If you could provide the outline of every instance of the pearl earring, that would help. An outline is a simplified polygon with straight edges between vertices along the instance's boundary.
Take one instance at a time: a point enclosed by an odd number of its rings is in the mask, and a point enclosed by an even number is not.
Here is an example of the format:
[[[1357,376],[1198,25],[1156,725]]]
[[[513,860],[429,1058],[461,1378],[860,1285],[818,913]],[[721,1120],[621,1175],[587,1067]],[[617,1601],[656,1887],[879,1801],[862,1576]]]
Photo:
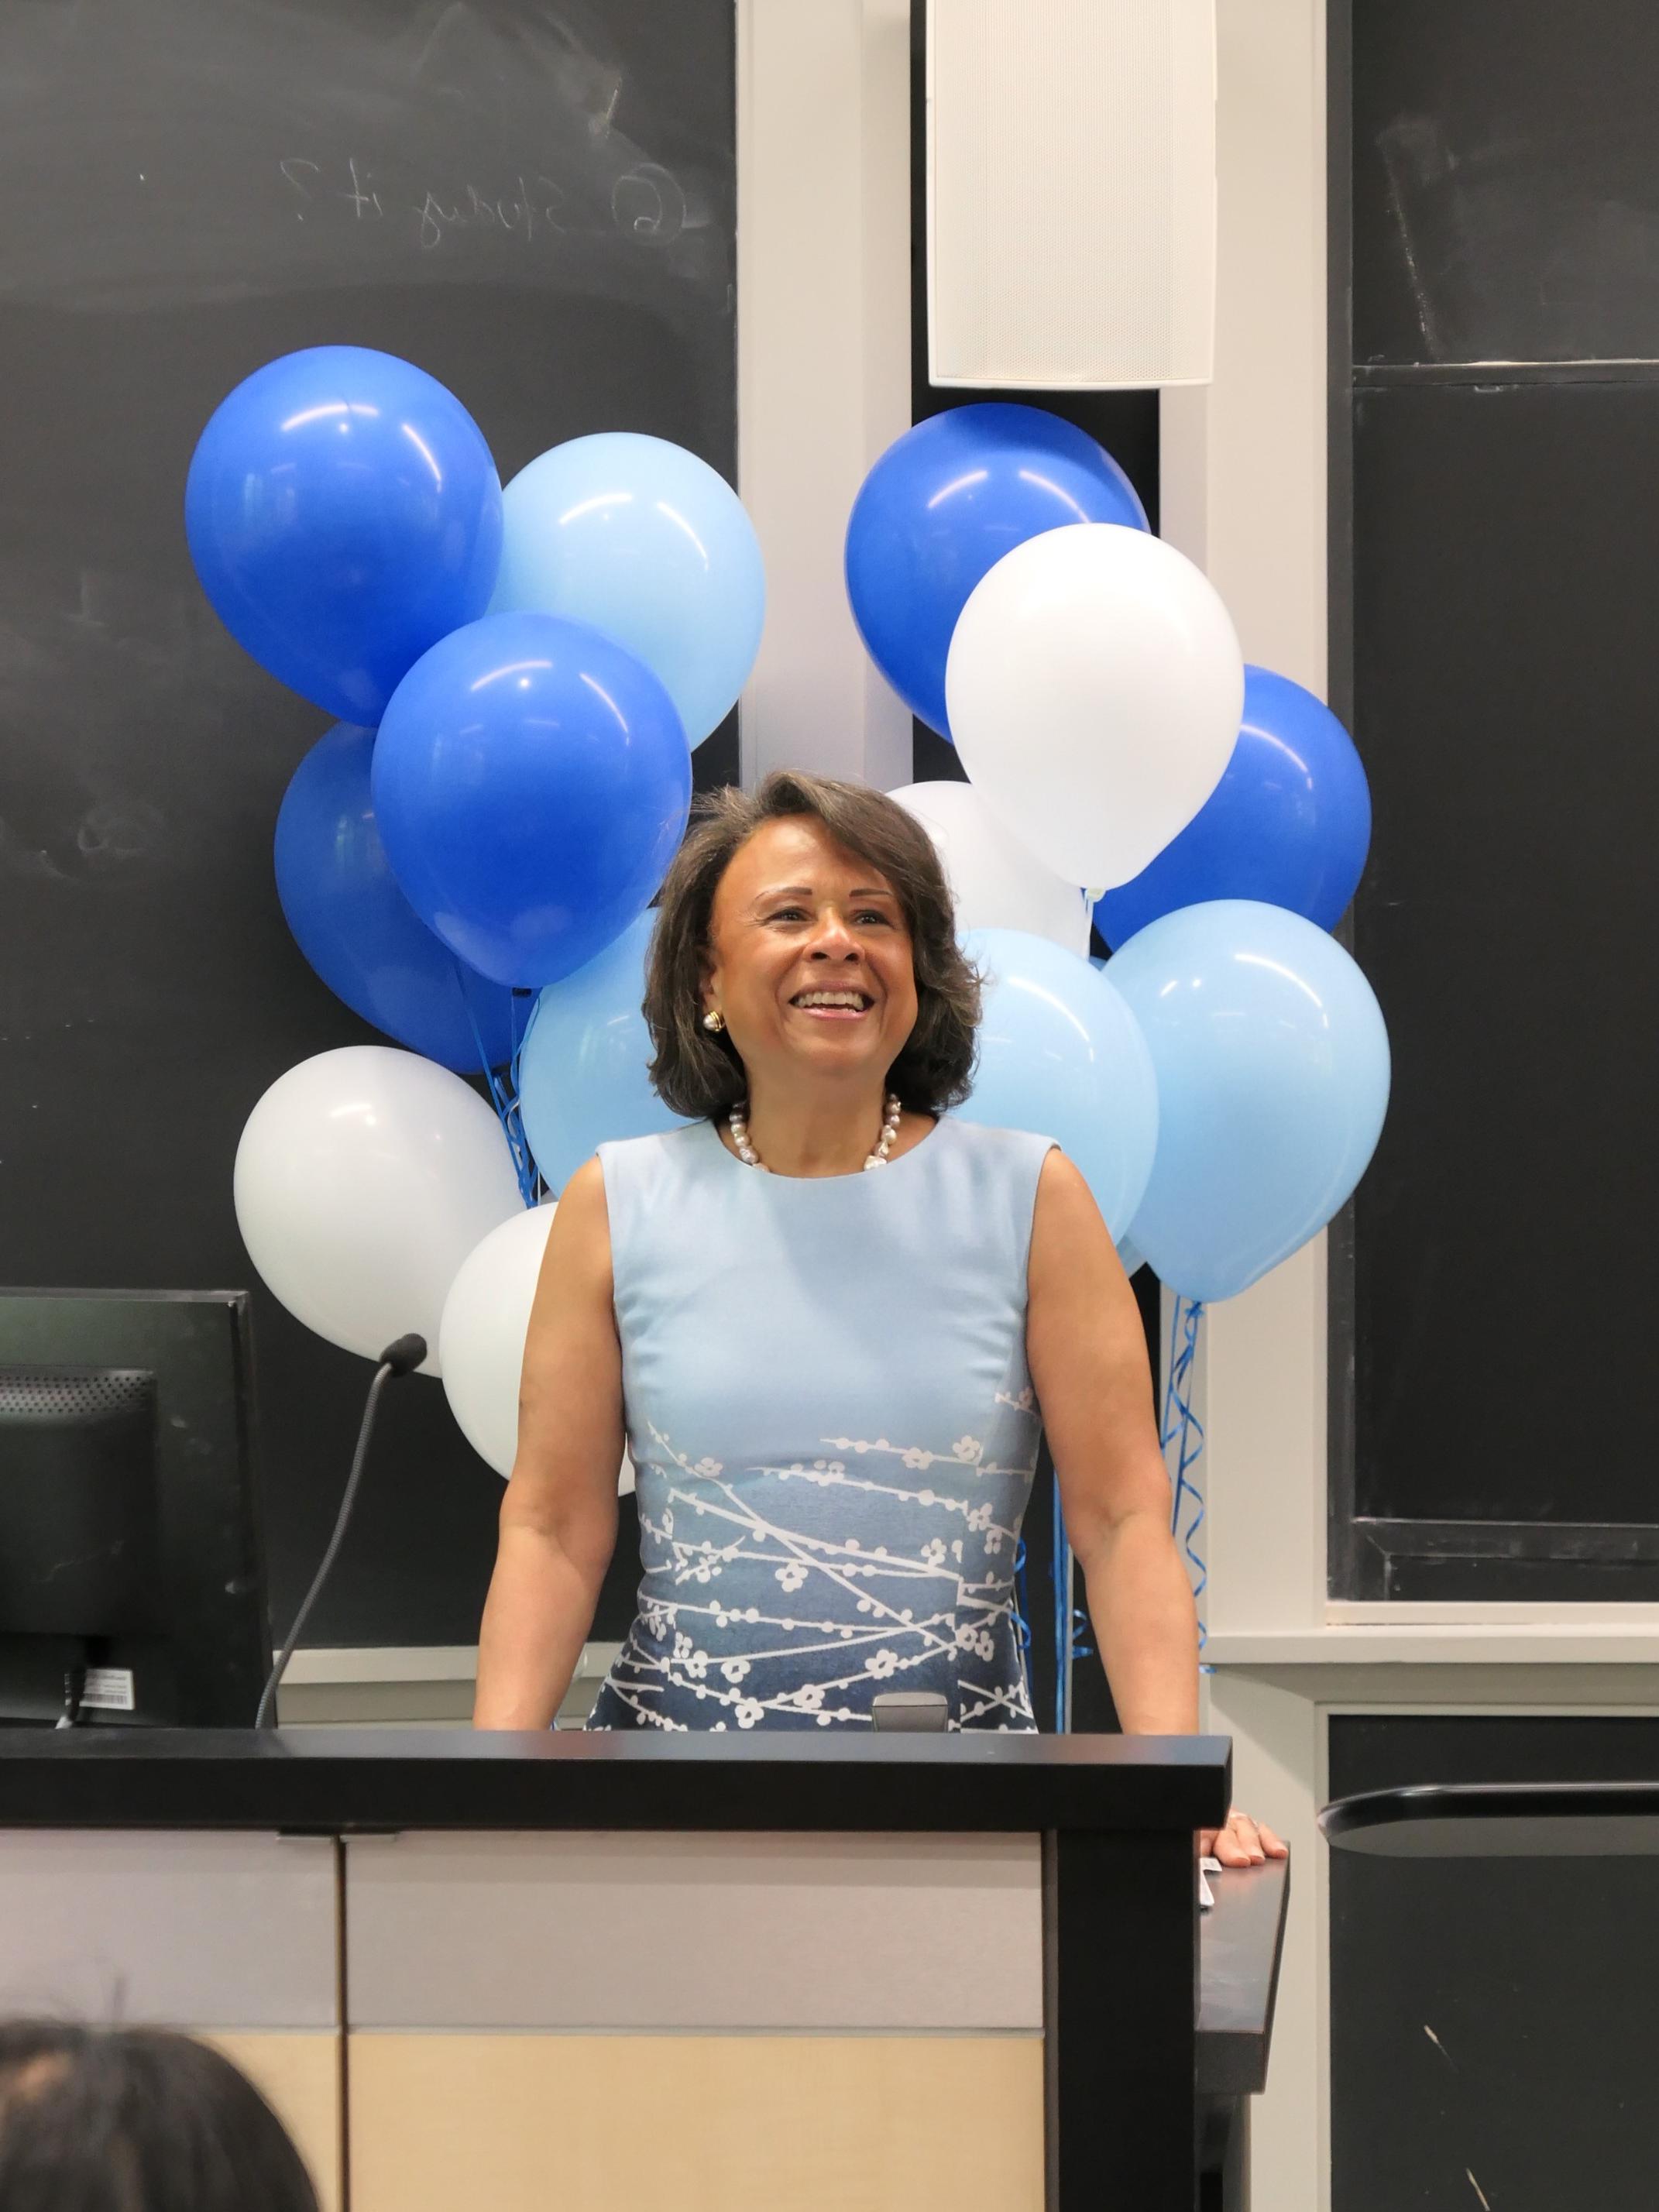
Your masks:
[[[714,1033],[721,1032],[726,1027],[724,1016],[716,1009],[711,1009],[702,1016],[703,1025],[707,1030]]]

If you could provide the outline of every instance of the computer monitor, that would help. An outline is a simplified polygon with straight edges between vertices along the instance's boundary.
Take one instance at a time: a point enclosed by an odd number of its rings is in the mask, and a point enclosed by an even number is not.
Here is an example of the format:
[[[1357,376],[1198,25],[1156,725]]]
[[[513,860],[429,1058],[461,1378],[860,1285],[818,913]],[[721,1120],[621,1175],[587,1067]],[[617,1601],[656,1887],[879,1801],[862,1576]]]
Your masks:
[[[251,1450],[251,1340],[246,1293],[0,1289],[0,1723],[251,1726],[270,1659],[260,1530]]]

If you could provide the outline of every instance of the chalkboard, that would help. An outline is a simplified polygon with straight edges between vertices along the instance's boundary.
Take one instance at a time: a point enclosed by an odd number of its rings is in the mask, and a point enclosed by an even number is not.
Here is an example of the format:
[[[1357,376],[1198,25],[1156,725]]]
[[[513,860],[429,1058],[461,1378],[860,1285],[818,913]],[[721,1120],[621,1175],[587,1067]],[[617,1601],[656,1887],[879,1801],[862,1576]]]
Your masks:
[[[1659,796],[1650,638],[1656,555],[1650,485],[1659,477],[1659,366],[1591,360],[1600,347],[1659,339],[1659,262],[1620,295],[1618,326],[1551,276],[1584,205],[1622,175],[1626,208],[1659,208],[1659,141],[1633,137],[1632,78],[1659,82],[1659,14],[1602,0],[1565,21],[1542,0],[1357,0],[1352,15],[1352,716],[1376,804],[1372,857],[1352,915],[1353,946],[1390,1023],[1395,1080],[1387,1127],[1352,1211],[1352,1310],[1332,1368],[1352,1358],[1352,1451],[1333,1450],[1333,1589],[1338,1596],[1440,1600],[1659,1599],[1659,1522],[1646,1438],[1659,1412],[1650,1346],[1659,1315],[1645,1226],[1659,1073],[1659,970],[1651,945],[1652,821]],[[1424,228],[1378,151],[1401,135],[1448,149],[1443,195],[1495,179],[1541,224],[1498,252],[1497,204],[1481,200],[1486,229],[1426,253]],[[1511,368],[1469,367],[1446,357],[1456,347],[1547,349]],[[1422,360],[1418,294],[1444,343]]]
[[[1659,167],[1654,154],[1654,95],[1659,82],[1659,15],[1648,0],[1589,0],[1570,8],[1540,0],[1353,0],[1354,362],[1363,363],[1643,360],[1659,356]]]
[[[1659,799],[1645,580],[1653,578],[1653,521],[1644,484],[1659,478],[1659,390],[1583,385],[1499,391],[1407,388],[1360,393],[1356,406],[1356,726],[1376,800],[1372,860],[1355,919],[1355,949],[1392,1023],[1396,1080],[1389,1126],[1356,1207],[1360,1512],[1455,1521],[1650,1522],[1656,1509],[1648,1437],[1659,1406],[1650,1346],[1656,1316],[1645,1217],[1659,1064],[1659,981],[1651,950],[1652,819]]]
[[[1651,1962],[1659,1940],[1659,1896],[1648,1863],[1629,1857],[1414,1859],[1339,1850],[1330,1854],[1331,2212],[1550,2212],[1592,2202],[1601,2212],[1648,2212],[1653,2202]],[[1334,1796],[1422,1783],[1650,1779],[1659,1761],[1659,1723],[1650,1718],[1334,1717],[1329,1724],[1330,1788]]]
[[[23,1285],[251,1288],[274,1616],[284,1626],[332,1522],[369,1368],[301,1330],[252,1280],[231,1212],[231,1163],[245,1117],[270,1080],[307,1054],[373,1037],[313,976],[285,931],[271,882],[270,840],[285,781],[327,719],[262,674],[218,627],[189,569],[180,520],[192,443],[218,399],[264,360],[317,342],[373,345],[416,361],[457,392],[488,436],[504,478],[550,444],[622,427],[674,439],[734,475],[734,15],[725,0],[8,0],[0,12],[0,1280]],[[436,1383],[416,1377],[390,1393],[354,1536],[309,1634],[319,1644],[471,1643],[492,1557],[500,1483],[460,1440]],[[696,756],[700,782],[732,780],[736,743],[728,727]]]

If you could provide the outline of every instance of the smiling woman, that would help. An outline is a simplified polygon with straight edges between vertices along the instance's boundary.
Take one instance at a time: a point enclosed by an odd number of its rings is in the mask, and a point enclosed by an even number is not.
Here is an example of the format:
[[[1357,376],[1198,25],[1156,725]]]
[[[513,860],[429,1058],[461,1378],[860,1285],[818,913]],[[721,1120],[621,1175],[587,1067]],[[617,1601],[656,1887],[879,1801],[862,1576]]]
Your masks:
[[[914,818],[884,795],[854,786],[787,772],[771,777],[753,797],[730,788],[711,795],[664,885],[644,1007],[657,1048],[651,1078],[665,1101],[686,1116],[719,1116],[749,1097],[764,1130],[774,1092],[790,1129],[773,1132],[780,1147],[835,1107],[856,1121],[890,1090],[912,1122],[901,1125],[901,1150],[969,1091],[980,1002],[978,977],[957,945],[949,894],[933,844]],[[812,1041],[813,1060],[798,1058],[825,1017],[794,1001],[829,992],[856,996],[862,1014],[828,1017],[836,1034]],[[777,1173],[839,1173],[839,1167],[778,1152],[771,1159]]]
[[[1045,1426],[1122,1725],[1137,1732],[1184,1732],[1196,1724],[1194,1607],[1173,1543],[1139,1316],[1087,1184],[1048,1136],[960,1120],[973,1071],[980,981],[957,944],[949,891],[927,833],[891,799],[793,772],[708,799],[665,882],[644,999],[656,1090],[690,1127],[601,1147],[565,1188],[550,1237],[526,1349],[517,1462],[503,1501],[500,1552],[481,1635],[477,1722],[486,1727],[546,1726],[574,1668],[616,1534],[614,1473],[625,1434],[638,1475],[642,1563],[637,1616],[589,1723],[599,1728],[868,1728],[884,1688],[934,1692],[954,1729],[1034,1727],[1014,1614],[1014,1556]],[[1261,1856],[1265,1845],[1243,1821],[1224,1856]]]

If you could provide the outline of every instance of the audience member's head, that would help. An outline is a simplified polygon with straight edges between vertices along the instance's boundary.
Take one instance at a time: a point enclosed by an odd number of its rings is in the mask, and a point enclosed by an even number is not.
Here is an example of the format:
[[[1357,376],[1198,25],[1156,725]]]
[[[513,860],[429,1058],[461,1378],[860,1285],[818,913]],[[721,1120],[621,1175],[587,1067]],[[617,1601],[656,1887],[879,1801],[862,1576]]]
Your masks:
[[[100,2030],[63,2021],[0,2023],[0,2205],[7,2212],[318,2212],[317,2199],[301,2160],[277,2118],[245,2076],[223,2055],[185,2036],[152,2029]]]

